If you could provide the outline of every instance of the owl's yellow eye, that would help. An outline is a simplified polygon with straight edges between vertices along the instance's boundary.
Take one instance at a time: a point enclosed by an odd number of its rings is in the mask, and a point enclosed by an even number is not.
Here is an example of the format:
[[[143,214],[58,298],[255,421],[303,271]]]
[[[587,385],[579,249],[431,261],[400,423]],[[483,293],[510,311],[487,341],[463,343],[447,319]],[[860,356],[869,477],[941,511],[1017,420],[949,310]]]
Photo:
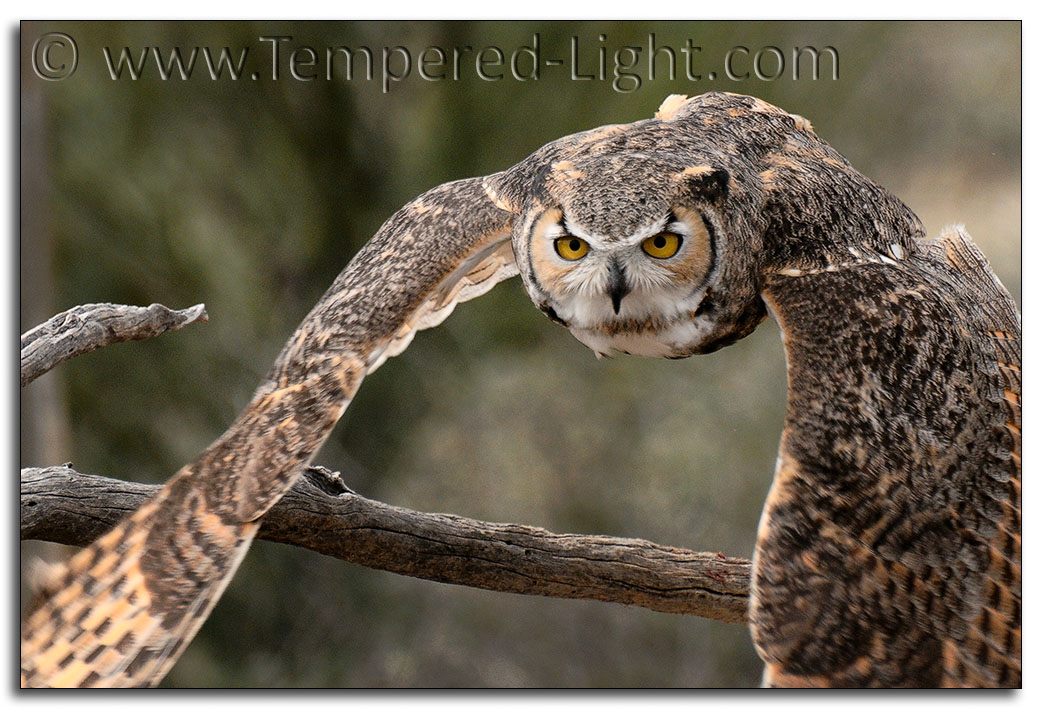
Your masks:
[[[575,236],[565,236],[554,239],[554,246],[556,251],[563,259],[575,261],[582,258],[589,252],[589,246],[587,242]]]
[[[661,259],[665,259],[670,258],[678,252],[683,238],[676,234],[669,232],[663,232],[646,239],[642,242],[642,248],[645,253],[654,258]]]

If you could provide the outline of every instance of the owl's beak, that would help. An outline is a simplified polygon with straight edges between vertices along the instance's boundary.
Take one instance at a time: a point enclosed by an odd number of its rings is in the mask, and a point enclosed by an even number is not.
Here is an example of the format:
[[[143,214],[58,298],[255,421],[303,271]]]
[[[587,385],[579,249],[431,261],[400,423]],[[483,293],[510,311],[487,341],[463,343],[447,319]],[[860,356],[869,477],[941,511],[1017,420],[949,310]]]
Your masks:
[[[615,315],[619,314],[622,299],[631,292],[631,287],[627,282],[623,272],[617,260],[611,259],[610,266],[608,284],[608,293],[610,297]]]

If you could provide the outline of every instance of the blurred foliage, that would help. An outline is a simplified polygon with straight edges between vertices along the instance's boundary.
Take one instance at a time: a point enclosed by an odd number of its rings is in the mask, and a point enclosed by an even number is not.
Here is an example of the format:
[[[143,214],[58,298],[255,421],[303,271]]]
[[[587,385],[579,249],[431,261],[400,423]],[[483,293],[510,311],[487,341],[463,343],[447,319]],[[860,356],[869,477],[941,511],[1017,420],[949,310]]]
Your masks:
[[[505,169],[551,139],[596,125],[647,118],[667,94],[721,89],[754,94],[804,116],[861,170],[906,200],[933,235],[948,221],[963,221],[1020,302],[1020,26],[1016,23],[769,22],[47,23],[22,24],[23,56],[40,33],[63,30],[79,42],[80,68],[66,81],[27,80],[22,90],[43,93],[46,152],[22,157],[46,163],[51,185],[42,198],[50,224],[38,247],[52,249],[56,310],[95,300],[180,307],[205,301],[211,322],[150,341],[114,347],[69,362],[55,372],[66,395],[76,466],[86,472],[145,481],[163,481],[220,434],[246,402],[288,335],[351,257],[387,217],[413,196],[443,181]],[[460,310],[370,377],[316,461],[343,472],[352,489],[392,504],[571,531],[619,535],[748,557],[771,474],[784,410],[785,362],[774,322],[721,353],[676,363],[619,357],[602,362],[536,311],[515,279]],[[603,604],[514,596],[443,585],[366,570],[296,549],[257,543],[201,633],[165,682],[167,686],[623,687],[753,686],[761,667],[744,628]],[[573,37],[579,42],[582,73],[596,71],[597,47],[608,48],[608,80],[569,80],[567,68],[543,69],[539,81],[481,81],[465,60],[460,81],[424,82],[417,73],[381,92],[380,48],[405,45],[416,59],[425,47],[529,47],[537,33],[543,58],[568,58]],[[138,81],[109,79],[101,49],[248,48],[257,79],[210,81],[199,68],[193,79],[161,81],[153,69]],[[721,64],[728,48],[835,46],[840,79],[726,80]],[[621,94],[611,88],[611,54],[622,45],[647,46],[651,32],[658,46],[701,46],[694,67],[715,81],[666,80],[663,59],[649,82],[644,51],[641,88]],[[288,75],[288,52],[303,47],[372,47],[378,61],[376,80],[337,80],[297,81]],[[269,35],[283,35],[281,78],[271,80]]]

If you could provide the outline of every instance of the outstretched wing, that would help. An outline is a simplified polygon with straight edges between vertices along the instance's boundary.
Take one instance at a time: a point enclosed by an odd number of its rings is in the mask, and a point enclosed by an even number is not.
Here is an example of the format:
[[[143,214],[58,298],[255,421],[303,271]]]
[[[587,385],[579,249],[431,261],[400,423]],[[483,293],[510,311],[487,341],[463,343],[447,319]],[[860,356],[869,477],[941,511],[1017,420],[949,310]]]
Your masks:
[[[933,241],[920,242],[915,253],[868,254],[842,267],[810,272],[788,269],[767,279],[764,298],[781,327],[788,363],[789,390],[786,420],[774,482],[763,513],[756,550],[751,613],[753,637],[766,663],[765,684],[785,686],[1020,686],[1020,323],[1011,299],[967,236],[955,231]]]
[[[288,342],[255,397],[231,427],[195,461],[178,472],[157,495],[110,532],[74,556],[37,599],[22,626],[22,685],[27,686],[144,686],[156,684],[172,666],[212,609],[245,553],[259,525],[259,518],[290,488],[343,413],[365,375],[407,346],[416,331],[439,324],[456,304],[482,294],[498,282],[517,273],[509,238],[514,215],[502,202],[493,203],[480,177],[444,184],[415,199],[389,219],[343,271]]]

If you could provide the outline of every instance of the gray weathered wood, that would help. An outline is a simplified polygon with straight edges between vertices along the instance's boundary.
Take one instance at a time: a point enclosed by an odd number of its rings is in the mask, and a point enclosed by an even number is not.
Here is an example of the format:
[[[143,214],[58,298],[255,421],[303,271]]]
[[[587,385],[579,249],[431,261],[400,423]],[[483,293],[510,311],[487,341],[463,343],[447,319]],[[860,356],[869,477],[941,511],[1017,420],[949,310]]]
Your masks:
[[[418,512],[370,500],[348,490],[337,473],[313,466],[278,504],[266,514],[259,538],[298,546],[361,565],[425,579],[498,591],[568,598],[580,598],[636,605],[663,612],[697,615],[732,623],[745,623],[751,565],[747,560],[657,545],[643,540],[585,535],[557,534],[535,527],[484,522],[451,515]],[[21,476],[21,537],[82,546],[104,533],[158,490],[159,486],[131,483],[80,473],[68,466],[23,469]]]
[[[21,387],[68,359],[114,343],[151,338],[170,330],[175,330],[198,320],[206,321],[208,317],[203,303],[181,310],[172,310],[158,303],[145,307],[102,303],[80,305],[58,314],[21,335]]]

